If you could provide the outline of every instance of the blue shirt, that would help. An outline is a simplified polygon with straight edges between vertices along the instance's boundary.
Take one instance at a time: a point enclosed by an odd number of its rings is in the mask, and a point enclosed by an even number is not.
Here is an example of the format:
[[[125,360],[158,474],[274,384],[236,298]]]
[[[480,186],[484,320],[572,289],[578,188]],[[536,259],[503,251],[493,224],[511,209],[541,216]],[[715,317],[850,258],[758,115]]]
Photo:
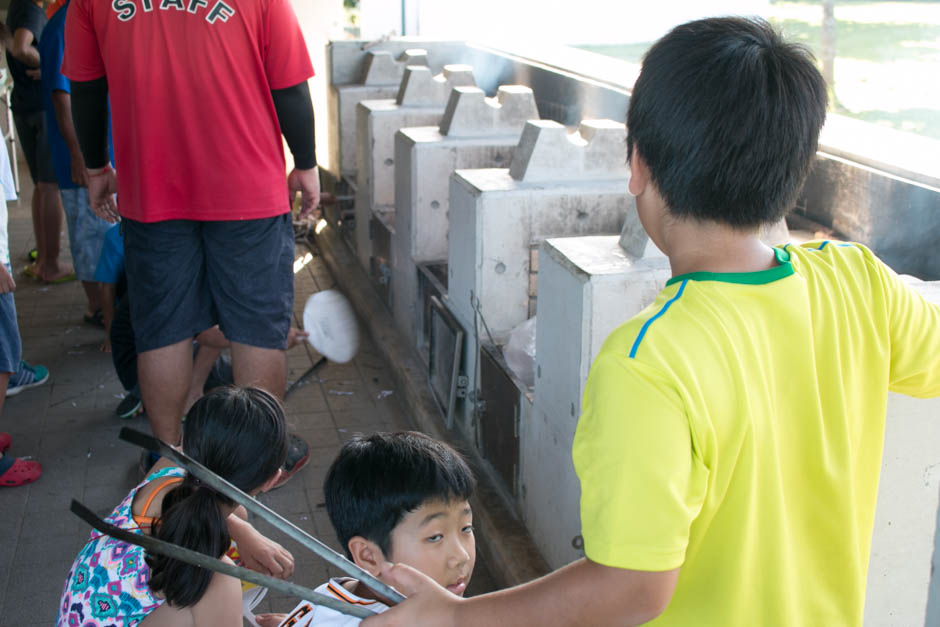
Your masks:
[[[67,1],[49,20],[42,32],[38,47],[41,61],[42,102],[47,115],[47,131],[52,161],[59,189],[73,189],[79,187],[72,181],[71,168],[71,155],[59,128],[52,100],[52,91],[61,91],[70,94],[70,80],[60,72],[64,55],[64,35],[66,15],[69,4]],[[112,164],[114,160],[109,117],[109,148]]]

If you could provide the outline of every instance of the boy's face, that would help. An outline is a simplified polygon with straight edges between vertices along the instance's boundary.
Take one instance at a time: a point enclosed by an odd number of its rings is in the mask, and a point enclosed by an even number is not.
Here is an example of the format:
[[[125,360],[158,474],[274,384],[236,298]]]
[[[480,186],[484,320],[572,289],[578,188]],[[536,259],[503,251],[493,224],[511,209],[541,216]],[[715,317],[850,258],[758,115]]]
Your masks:
[[[390,538],[390,555],[386,556],[390,561],[406,564],[421,571],[458,596],[462,596],[470,580],[475,562],[475,540],[472,524],[472,511],[467,501],[429,501],[403,517],[400,523],[392,530]]]

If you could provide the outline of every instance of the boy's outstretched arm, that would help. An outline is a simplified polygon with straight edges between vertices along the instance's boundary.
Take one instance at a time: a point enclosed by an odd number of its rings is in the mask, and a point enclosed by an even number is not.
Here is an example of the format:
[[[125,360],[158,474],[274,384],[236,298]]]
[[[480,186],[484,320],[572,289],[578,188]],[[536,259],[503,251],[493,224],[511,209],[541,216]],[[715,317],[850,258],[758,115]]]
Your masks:
[[[362,623],[366,627],[416,627],[425,625],[435,627],[490,627],[494,625],[535,625],[542,627],[586,625],[603,625],[614,627],[640,625],[656,618],[666,609],[672,597],[680,569],[661,572],[638,571],[608,567],[583,558],[537,580],[512,588],[466,599],[457,597],[417,570],[401,564],[390,566],[381,577],[408,597],[404,603]]]

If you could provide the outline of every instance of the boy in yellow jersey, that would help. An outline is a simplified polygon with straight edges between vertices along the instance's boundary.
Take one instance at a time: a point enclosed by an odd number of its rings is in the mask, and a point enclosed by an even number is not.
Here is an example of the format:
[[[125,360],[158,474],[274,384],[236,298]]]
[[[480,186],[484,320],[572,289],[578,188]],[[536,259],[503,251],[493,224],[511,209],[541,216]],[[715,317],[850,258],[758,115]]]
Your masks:
[[[405,566],[390,567],[386,577],[411,598],[366,625],[633,625],[648,622],[661,626],[861,626],[889,390],[922,397],[940,396],[940,310],[906,288],[891,271],[863,246],[823,242],[771,249],[760,243],[759,226],[779,219],[795,203],[813,159],[826,108],[826,86],[807,51],[784,42],[764,21],[716,17],[679,26],[649,49],[631,98],[628,117],[631,187],[644,228],[670,260],[673,277],[653,304],[609,336],[591,369],[572,453],[582,489],[581,515],[586,557],[539,580],[509,590],[463,600],[447,595]]]

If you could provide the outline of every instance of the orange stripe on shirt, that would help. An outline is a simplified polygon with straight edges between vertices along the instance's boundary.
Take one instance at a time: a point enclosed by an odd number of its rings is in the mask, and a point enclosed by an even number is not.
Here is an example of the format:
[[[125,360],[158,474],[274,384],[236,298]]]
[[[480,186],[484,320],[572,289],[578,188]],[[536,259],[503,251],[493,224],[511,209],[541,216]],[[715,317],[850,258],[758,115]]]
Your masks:
[[[370,605],[376,603],[376,601],[372,600],[367,601],[350,598],[344,591],[333,585],[333,583],[329,581],[328,586],[329,591],[342,600],[352,604],[361,605]]]
[[[285,620],[282,627],[292,627],[298,623],[303,618],[313,611],[313,606],[307,603],[298,608],[289,616]]]

